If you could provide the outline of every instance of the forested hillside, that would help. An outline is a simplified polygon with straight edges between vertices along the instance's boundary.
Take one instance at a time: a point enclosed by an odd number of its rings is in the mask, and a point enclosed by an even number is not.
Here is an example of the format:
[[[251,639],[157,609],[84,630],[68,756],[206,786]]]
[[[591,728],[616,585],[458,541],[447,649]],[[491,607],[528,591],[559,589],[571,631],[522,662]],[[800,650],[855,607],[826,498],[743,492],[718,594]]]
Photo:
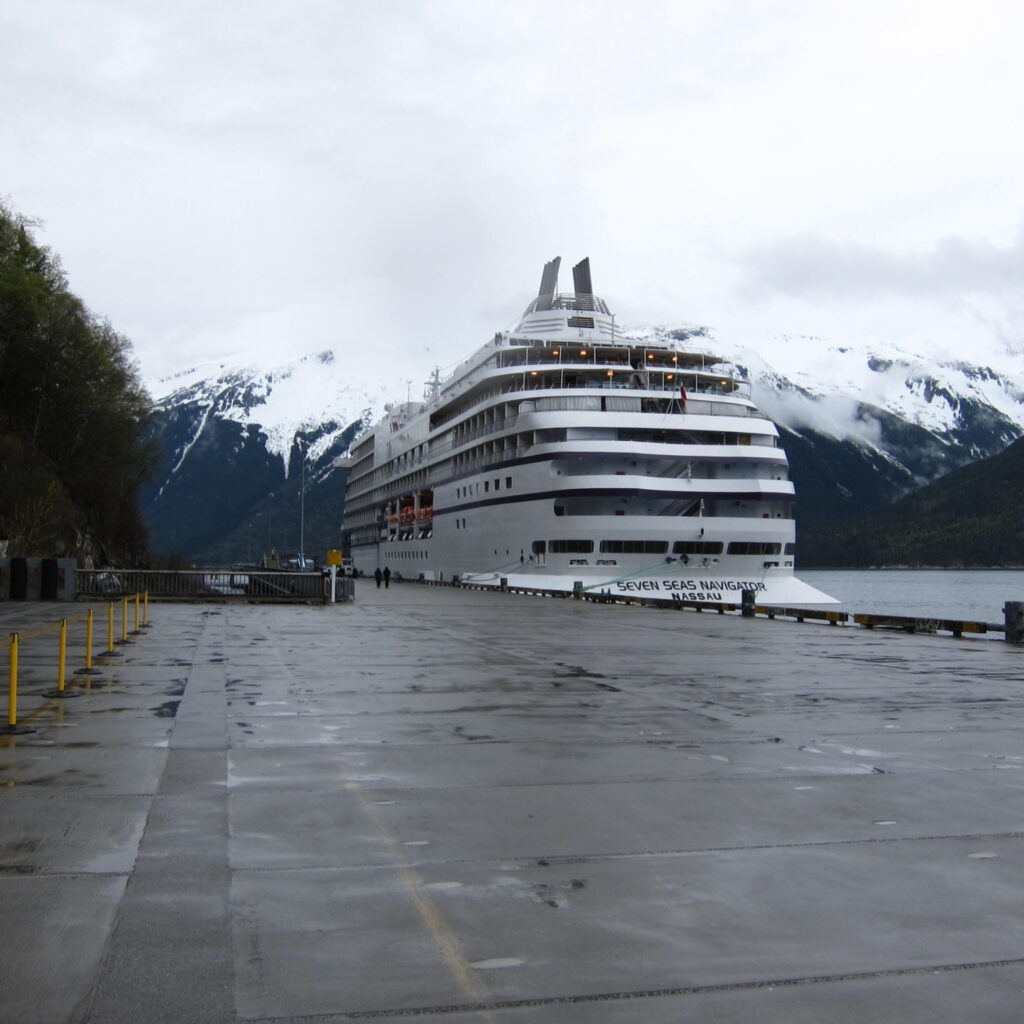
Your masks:
[[[144,557],[146,538],[136,503],[139,487],[151,472],[156,451],[146,432],[151,403],[134,368],[130,343],[70,292],[58,257],[32,239],[32,225],[0,201],[0,549],[10,556],[69,555],[88,561],[130,563]]]
[[[1021,514],[1021,496],[1024,492],[1024,439],[1020,439],[999,454],[955,470],[889,506],[876,508],[843,522],[816,522],[798,532],[798,566],[864,567],[875,566],[968,567],[1024,567],[1024,519]]]

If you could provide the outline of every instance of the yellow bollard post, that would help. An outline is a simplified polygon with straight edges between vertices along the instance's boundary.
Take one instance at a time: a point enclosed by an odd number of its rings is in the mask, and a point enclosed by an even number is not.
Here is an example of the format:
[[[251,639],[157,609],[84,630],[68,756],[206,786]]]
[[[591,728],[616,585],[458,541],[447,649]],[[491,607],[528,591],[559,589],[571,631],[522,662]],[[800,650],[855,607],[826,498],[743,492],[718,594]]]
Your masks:
[[[58,690],[63,692],[65,687],[66,653],[67,637],[67,618],[61,620],[59,640],[58,681]]]
[[[117,657],[121,656],[121,652],[116,650],[114,644],[114,602],[108,602],[107,627],[108,641],[107,650],[103,653],[108,657]]]
[[[140,631],[140,595],[137,591],[134,597],[134,634],[137,635]]]
[[[10,637],[9,684],[8,728],[14,729],[17,725],[17,691],[19,635],[13,632]]]
[[[143,615],[143,627],[148,628],[148,602],[149,598],[148,589],[144,592]]]
[[[36,732],[31,728],[17,725],[17,692],[19,637],[19,633],[10,633],[9,673],[8,724],[0,729],[0,734],[22,734]]]
[[[111,657],[121,657],[121,651],[114,649],[114,600],[106,607],[106,653]]]
[[[77,670],[75,675],[99,675],[101,670],[92,668],[92,655],[94,628],[94,611],[90,608],[87,613],[87,617],[85,655],[85,663],[84,667]]]
[[[93,635],[93,611],[91,608],[87,614],[87,633],[85,659],[85,671],[91,671]]]
[[[74,698],[82,695],[77,691],[70,691],[65,689],[67,634],[67,619],[62,619],[60,627],[59,652],[58,663],[58,682],[57,689],[43,694],[49,698]]]
[[[132,645],[135,641],[129,639],[128,628],[128,604],[129,600],[127,594],[122,600],[122,632],[121,639],[117,642],[122,645]]]

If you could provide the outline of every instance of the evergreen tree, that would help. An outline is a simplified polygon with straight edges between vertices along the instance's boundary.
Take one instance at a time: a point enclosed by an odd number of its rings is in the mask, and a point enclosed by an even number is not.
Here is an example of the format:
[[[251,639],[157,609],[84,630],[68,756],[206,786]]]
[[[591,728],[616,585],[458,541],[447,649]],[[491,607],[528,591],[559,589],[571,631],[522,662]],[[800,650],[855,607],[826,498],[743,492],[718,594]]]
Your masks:
[[[102,560],[137,561],[145,555],[145,533],[137,506],[138,490],[155,465],[155,452],[146,430],[151,404],[132,360],[130,343],[106,322],[91,314],[80,299],[70,292],[59,258],[31,238],[32,224],[0,202],[0,511],[0,537],[11,555],[97,554]]]

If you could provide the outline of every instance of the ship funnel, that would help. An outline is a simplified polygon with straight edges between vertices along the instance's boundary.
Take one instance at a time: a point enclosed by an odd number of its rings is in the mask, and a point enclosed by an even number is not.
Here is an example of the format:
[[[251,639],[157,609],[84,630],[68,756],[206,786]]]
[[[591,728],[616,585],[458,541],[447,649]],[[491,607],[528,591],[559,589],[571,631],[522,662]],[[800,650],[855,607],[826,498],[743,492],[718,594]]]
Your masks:
[[[560,264],[560,257],[556,257],[544,265],[538,297],[534,306],[535,310],[550,310],[553,305],[553,300],[557,285],[557,281]]]
[[[589,262],[589,258],[585,258],[573,267],[574,288],[577,308],[594,310],[594,299]]]

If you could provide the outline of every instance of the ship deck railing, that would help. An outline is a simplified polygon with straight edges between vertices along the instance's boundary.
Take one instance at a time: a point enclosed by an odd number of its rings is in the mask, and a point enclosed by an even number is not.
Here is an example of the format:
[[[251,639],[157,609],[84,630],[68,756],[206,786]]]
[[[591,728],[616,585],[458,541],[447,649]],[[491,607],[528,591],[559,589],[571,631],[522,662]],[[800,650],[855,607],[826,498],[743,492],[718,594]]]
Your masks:
[[[642,415],[677,416],[682,412],[693,415],[723,416],[767,420],[767,416],[747,406],[730,405],[698,399],[688,398],[684,410],[622,410],[628,413],[638,413]],[[459,432],[456,437],[432,441],[429,448],[431,455],[441,453],[491,435],[514,429],[523,415],[532,415],[533,413],[517,413],[494,420],[479,427]],[[544,408],[534,412],[600,412],[601,410],[581,410],[572,404],[572,398],[568,398],[563,402],[553,398],[548,400]],[[539,388],[540,391],[553,390]]]
[[[489,399],[518,394],[528,394],[534,398],[536,392],[590,391],[609,390],[628,393],[638,397],[671,398],[678,399],[680,392],[678,382],[671,384],[638,386],[634,383],[603,380],[586,381],[569,389],[562,383],[538,378],[515,381],[474,395],[471,407],[475,408]],[[686,412],[703,415],[739,415],[768,419],[759,409],[742,406],[745,411],[737,413],[736,406],[725,406],[721,403],[709,401],[701,395],[714,395],[721,398],[738,396],[747,400],[751,398],[749,383],[742,381],[731,381],[728,387],[714,386],[687,388]],[[468,411],[468,407],[456,406],[439,411],[431,419],[431,429],[435,430]]]
[[[619,379],[608,377],[587,379],[570,386],[559,380],[550,379],[552,374],[559,373],[556,369],[540,364],[535,367],[524,367],[525,379],[502,387],[499,393],[509,393],[521,391],[550,390],[623,390],[643,395],[649,393],[659,396],[679,394],[680,384],[686,387],[688,397],[696,395],[713,395],[727,397],[738,395],[749,400],[752,391],[748,382],[740,380],[729,380],[727,384],[687,385],[682,372],[678,373],[675,380],[661,384],[637,382],[634,378],[647,371],[633,371],[626,367],[610,364],[596,369],[620,374]],[[537,378],[533,378],[534,369],[537,373]]]

